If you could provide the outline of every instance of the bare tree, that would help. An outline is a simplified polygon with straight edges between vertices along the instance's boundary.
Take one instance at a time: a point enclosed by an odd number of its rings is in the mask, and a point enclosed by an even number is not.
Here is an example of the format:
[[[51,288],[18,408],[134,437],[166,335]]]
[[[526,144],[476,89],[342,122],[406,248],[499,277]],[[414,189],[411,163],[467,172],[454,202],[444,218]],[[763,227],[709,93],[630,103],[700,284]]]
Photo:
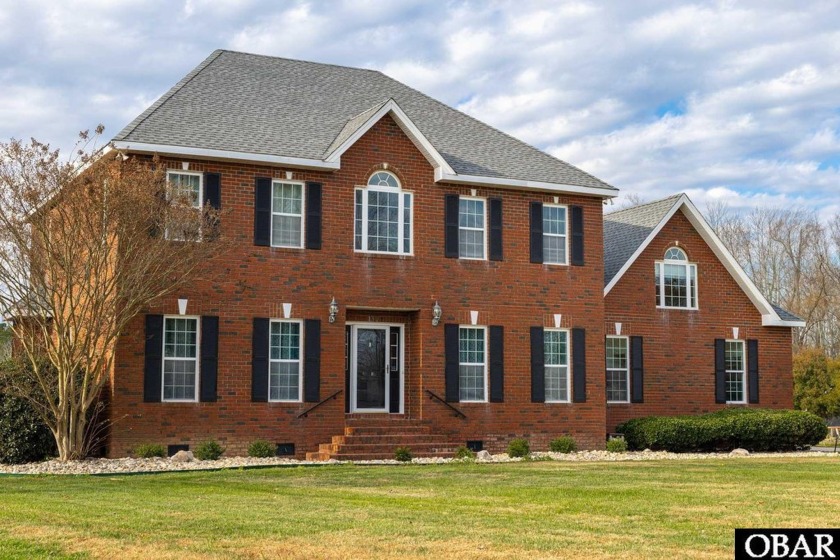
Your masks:
[[[132,318],[156,300],[173,293],[199,275],[211,273],[209,262],[227,247],[218,230],[218,210],[197,207],[191,192],[168,188],[164,171],[147,160],[139,160],[110,149],[95,151],[95,140],[102,132],[101,126],[93,136],[82,132],[79,148],[72,161],[64,161],[49,146],[36,141],[0,143],[0,287],[0,314],[12,319],[16,356],[23,367],[9,367],[0,372],[0,389],[28,400],[54,434],[61,461],[84,458],[91,440],[90,422],[113,371],[116,340]]]

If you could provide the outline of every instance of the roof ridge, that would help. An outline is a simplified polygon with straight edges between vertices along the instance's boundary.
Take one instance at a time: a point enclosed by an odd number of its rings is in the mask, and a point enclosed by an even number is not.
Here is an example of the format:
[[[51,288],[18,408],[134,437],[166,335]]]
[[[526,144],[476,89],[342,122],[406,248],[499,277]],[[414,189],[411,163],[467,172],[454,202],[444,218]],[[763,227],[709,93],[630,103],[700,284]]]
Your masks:
[[[164,103],[170,99],[218,58],[224,52],[228,52],[221,49],[215,50],[198,65],[171,88],[157,99],[153,104],[121,130],[114,138],[114,140],[119,140],[124,138],[136,130],[136,128],[158,110]]]
[[[382,73],[377,70],[369,68],[362,68],[353,66],[307,60],[271,55],[226,49],[217,49],[217,52],[223,52],[231,54],[243,55],[278,60],[283,60],[291,62],[324,66],[368,72],[373,72]]]
[[[678,194],[671,195],[667,197],[648,202],[643,203],[609,212],[604,214],[604,218],[631,211],[635,211],[651,205],[658,204],[674,199],[682,198],[686,193],[676,193]]]

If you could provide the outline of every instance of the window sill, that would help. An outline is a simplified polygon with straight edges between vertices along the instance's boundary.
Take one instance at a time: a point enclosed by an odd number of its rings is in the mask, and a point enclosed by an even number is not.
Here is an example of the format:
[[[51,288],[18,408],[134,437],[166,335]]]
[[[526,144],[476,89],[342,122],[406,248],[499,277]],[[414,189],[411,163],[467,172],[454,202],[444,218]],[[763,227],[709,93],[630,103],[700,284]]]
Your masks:
[[[662,306],[658,306],[657,304],[656,309],[663,310],[670,310],[693,311],[697,311],[700,309],[697,307],[680,307]]]
[[[200,402],[198,399],[190,399],[192,400],[184,399],[162,399],[160,402],[164,404],[196,404]]]
[[[572,401],[568,400],[546,400],[545,399],[544,404],[572,404]]]
[[[290,250],[298,251],[302,251],[306,248],[302,246],[286,246],[274,245],[270,245],[269,248],[273,249]]]
[[[382,258],[380,257],[395,259],[402,259],[413,258],[415,254],[403,253],[379,252],[366,251],[354,250],[354,254],[363,257],[367,257]]]
[[[268,404],[280,404],[278,405],[289,404],[298,405],[303,404],[303,400],[267,400]]]
[[[729,406],[730,405],[743,406],[748,404],[748,402],[746,401],[726,401],[725,405]]]
[[[489,402],[490,401],[484,400],[461,400],[460,399],[459,404],[488,404]]]
[[[627,400],[618,401],[614,401],[608,400],[607,403],[608,405],[619,404],[631,404],[631,401]]]

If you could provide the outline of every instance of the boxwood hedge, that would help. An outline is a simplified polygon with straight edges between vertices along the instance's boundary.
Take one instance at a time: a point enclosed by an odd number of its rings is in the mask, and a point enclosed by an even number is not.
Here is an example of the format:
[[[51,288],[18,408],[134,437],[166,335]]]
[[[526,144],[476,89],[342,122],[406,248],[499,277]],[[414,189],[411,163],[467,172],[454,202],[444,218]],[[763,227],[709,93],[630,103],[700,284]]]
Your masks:
[[[0,463],[16,464],[43,460],[48,457],[56,455],[55,441],[51,433],[29,404],[23,400],[0,393]]]
[[[804,411],[759,409],[753,408],[733,408],[697,416],[655,416],[633,419],[618,426],[616,431],[624,435],[630,449],[639,450],[647,449],[677,452],[700,452],[725,451],[741,447],[751,451],[788,451],[805,448],[816,444],[826,437],[827,427],[820,417]]]

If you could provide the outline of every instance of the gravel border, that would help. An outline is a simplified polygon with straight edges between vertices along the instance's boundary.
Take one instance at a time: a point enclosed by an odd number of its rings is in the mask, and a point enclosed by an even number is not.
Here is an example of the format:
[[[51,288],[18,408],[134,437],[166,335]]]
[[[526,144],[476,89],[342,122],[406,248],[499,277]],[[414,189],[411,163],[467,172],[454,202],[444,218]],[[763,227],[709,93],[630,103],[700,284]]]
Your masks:
[[[284,458],[265,458],[232,457],[211,461],[174,462],[164,458],[142,459],[131,458],[111,459],[91,459],[82,461],[62,462],[56,460],[18,465],[0,465],[0,475],[120,475],[247,468],[289,467],[339,465],[400,465],[407,464],[392,460],[364,461],[354,462],[330,460],[317,462]],[[826,453],[807,451],[780,453],[754,453],[750,454],[730,453],[675,453],[652,451],[615,453],[600,451],[583,451],[566,454],[547,452],[532,453],[529,459],[533,461],[581,462],[672,461],[689,460],[707,460],[763,458],[799,459],[804,458],[825,457]],[[480,464],[522,462],[522,458],[511,458],[505,453],[474,461]],[[414,458],[410,464],[442,464],[466,461],[446,458]]]

